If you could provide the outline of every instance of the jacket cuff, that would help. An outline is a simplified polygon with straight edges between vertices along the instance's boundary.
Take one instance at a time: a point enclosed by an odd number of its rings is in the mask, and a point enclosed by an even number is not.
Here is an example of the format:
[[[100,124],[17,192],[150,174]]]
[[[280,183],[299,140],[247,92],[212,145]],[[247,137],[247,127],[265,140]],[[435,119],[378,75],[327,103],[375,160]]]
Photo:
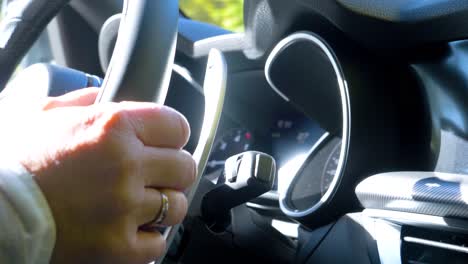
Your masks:
[[[52,213],[45,197],[31,174],[22,165],[9,163],[7,164],[0,164],[0,263],[16,263],[20,264],[27,263],[49,263],[54,249],[56,236],[56,228]]]

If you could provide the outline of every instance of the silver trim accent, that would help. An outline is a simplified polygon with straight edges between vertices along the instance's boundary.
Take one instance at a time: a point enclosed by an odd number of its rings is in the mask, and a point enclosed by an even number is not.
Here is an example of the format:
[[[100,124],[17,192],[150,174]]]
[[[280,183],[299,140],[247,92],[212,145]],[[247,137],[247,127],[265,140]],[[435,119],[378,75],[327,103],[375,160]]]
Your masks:
[[[276,58],[278,54],[288,47],[290,45],[296,41],[300,38],[296,38],[293,34],[279,42],[272,51],[267,59],[267,60],[265,64],[265,76],[267,81],[274,91],[281,97],[289,103],[290,99],[280,91],[271,79],[270,73],[272,64]]]
[[[460,219],[448,219],[443,217],[419,214],[403,212],[386,210],[376,209],[366,209],[363,211],[363,215],[373,218],[381,219],[402,225],[412,225],[422,227],[432,228],[437,227],[449,228],[455,231],[460,232],[467,232],[468,221]]]
[[[198,40],[194,42],[189,38],[184,36],[183,32],[179,34],[178,44],[178,49],[182,50],[187,56],[194,58],[199,58],[204,57],[208,55],[210,49],[214,48],[224,52],[241,51],[249,46],[245,40],[245,35],[242,33],[231,33],[223,34],[202,39]]]
[[[443,249],[460,252],[463,253],[468,254],[468,248],[466,247],[451,244],[423,239],[412,237],[408,237],[408,236],[403,238],[404,242],[410,243],[428,246]]]
[[[225,34],[211,37],[199,40],[194,43],[194,47],[197,47],[201,45],[207,45],[213,43],[220,42],[218,41],[237,40],[242,40],[244,37],[244,33],[232,33],[228,34]],[[238,50],[236,49],[231,49],[233,50],[227,49],[222,51],[227,51]]]
[[[251,208],[263,210],[268,211],[274,211],[279,210],[279,208],[274,206],[268,206],[262,205],[255,203],[249,202],[245,204],[247,205],[246,206]]]
[[[288,222],[277,219],[272,219],[271,224],[272,227],[285,236],[294,239],[298,239],[299,233],[299,228],[300,224]]]
[[[260,198],[268,199],[273,200],[279,200],[280,195],[279,194],[277,191],[272,191],[268,192],[260,196]]]
[[[342,69],[338,61],[336,56],[330,47],[322,40],[314,34],[310,32],[298,32],[287,37],[280,41],[272,51],[266,62],[265,71],[265,75],[267,80],[271,86],[281,97],[287,101],[290,101],[288,97],[283,94],[275,85],[271,80],[269,72],[270,73],[271,66],[278,54],[292,44],[298,41],[310,41],[319,47],[329,59],[332,65],[336,75],[340,92],[343,118],[342,131],[342,138],[341,155],[335,177],[328,190],[316,204],[305,210],[296,210],[288,207],[284,201],[287,193],[289,193],[290,185],[287,192],[280,199],[280,206],[283,212],[290,217],[299,218],[306,216],[313,213],[331,198],[335,193],[343,175],[343,170],[346,165],[347,155],[348,155],[351,123],[351,112],[348,86]],[[312,151],[308,154],[312,156]],[[293,178],[300,174],[298,173]]]
[[[369,217],[383,219],[395,222],[402,223],[399,221],[404,221],[404,223],[415,223],[428,224],[436,226],[442,226],[446,225],[445,220],[441,217],[433,216],[402,212],[385,210],[373,209],[364,209],[363,214]]]
[[[197,179],[187,194],[187,200],[189,205],[191,204],[205,169],[214,141],[223,109],[226,91],[227,81],[227,64],[223,54],[218,50],[212,49],[208,57],[207,70],[206,70],[204,86],[205,104],[205,110],[204,119],[198,143],[193,156],[198,165]],[[168,246],[172,243],[174,238],[178,231],[180,224],[173,227],[168,227],[163,234]],[[166,253],[155,263],[162,263],[167,252]]]

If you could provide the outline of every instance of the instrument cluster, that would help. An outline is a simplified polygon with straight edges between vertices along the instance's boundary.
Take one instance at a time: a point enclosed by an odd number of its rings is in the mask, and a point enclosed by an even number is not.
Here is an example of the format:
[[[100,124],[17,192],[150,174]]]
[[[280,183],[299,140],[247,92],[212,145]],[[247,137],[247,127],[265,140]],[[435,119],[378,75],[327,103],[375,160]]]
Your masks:
[[[324,194],[334,179],[340,156],[340,139],[332,138],[320,125],[293,108],[274,118],[268,129],[262,131],[236,122],[224,116],[205,171],[205,177],[216,183],[218,178],[223,172],[225,161],[230,157],[246,151],[259,151],[267,153],[275,158],[278,169],[278,173],[274,187],[270,193],[275,195],[270,197],[278,197],[281,192],[287,192],[292,182],[303,181],[299,184],[295,184],[291,198],[296,203],[307,204],[307,199],[313,198],[317,193]],[[306,164],[315,164],[311,174],[306,177],[295,177]],[[317,160],[313,161],[315,155]]]

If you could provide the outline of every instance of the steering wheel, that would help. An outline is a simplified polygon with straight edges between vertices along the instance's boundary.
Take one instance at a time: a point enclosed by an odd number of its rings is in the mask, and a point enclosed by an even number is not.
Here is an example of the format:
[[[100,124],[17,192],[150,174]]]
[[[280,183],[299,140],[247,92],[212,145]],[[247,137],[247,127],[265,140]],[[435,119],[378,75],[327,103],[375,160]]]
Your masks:
[[[113,55],[104,80],[102,88],[96,102],[143,101],[150,101],[163,104],[167,94],[175,52],[179,13],[178,0],[125,0],[119,32]],[[22,58],[32,46],[47,25],[70,0],[16,0],[2,22],[3,26],[0,30],[0,92],[3,90]],[[197,181],[187,195],[188,201],[190,205],[207,161],[215,135],[221,113],[224,100],[226,81],[226,66],[222,54],[216,51],[212,51],[208,60],[208,67],[205,82],[205,115],[198,145],[194,154],[194,158],[198,163],[198,170]],[[174,229],[168,228],[164,234],[169,248],[177,229],[177,225]],[[7,97],[8,93],[0,93],[0,99]]]
[[[98,98],[98,102],[104,102],[128,100],[137,101],[152,101],[158,103],[164,103],[170,78],[175,51],[175,47],[179,14],[178,1],[174,0],[125,0],[122,14],[122,21],[113,57],[105,78],[101,92]],[[47,25],[70,0],[21,0],[12,2],[7,16],[2,23],[3,25],[0,42],[0,90],[5,86],[22,58],[32,46]]]

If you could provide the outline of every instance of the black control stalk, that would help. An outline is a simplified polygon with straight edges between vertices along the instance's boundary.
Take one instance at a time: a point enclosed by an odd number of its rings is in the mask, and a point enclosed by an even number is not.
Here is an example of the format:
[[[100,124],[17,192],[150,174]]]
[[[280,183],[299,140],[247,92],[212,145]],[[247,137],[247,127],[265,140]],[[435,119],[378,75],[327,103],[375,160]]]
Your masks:
[[[230,220],[230,213],[231,209],[258,197],[267,192],[272,190],[275,182],[276,174],[276,163],[273,157],[264,153],[251,151],[240,154],[229,158],[226,162],[224,172],[224,179],[218,183],[217,187],[207,193],[203,198],[201,208],[202,216],[207,223],[213,227],[221,228],[226,227]]]

